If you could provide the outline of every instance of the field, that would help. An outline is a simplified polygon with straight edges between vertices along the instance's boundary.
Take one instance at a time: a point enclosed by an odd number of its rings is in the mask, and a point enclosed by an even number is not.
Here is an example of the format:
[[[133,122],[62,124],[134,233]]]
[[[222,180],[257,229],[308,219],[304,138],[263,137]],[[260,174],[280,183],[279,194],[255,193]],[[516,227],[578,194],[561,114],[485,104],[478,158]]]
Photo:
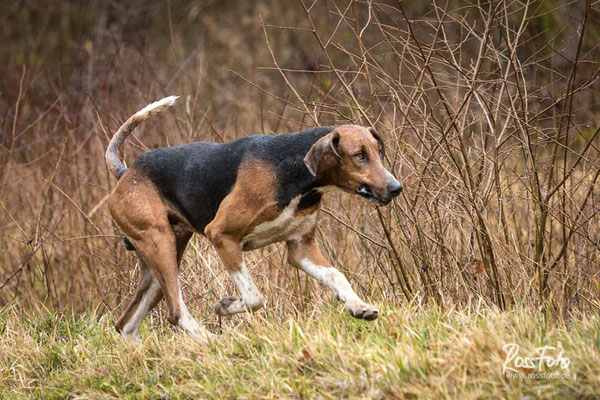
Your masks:
[[[112,328],[112,318],[108,315],[48,315],[42,318],[21,318],[8,311],[2,315],[5,336],[0,346],[0,385],[3,398],[164,398],[388,398],[392,399],[453,398],[554,398],[587,399],[597,398],[600,375],[599,333],[600,321],[597,316],[575,319],[550,326],[533,313],[521,309],[500,313],[475,303],[469,312],[446,311],[414,304],[400,308],[385,308],[379,320],[373,323],[351,320],[330,303],[319,310],[280,320],[269,312],[239,319],[214,342],[201,343],[165,328],[143,331],[143,345],[125,343]],[[565,368],[548,366],[538,372],[531,368],[519,369],[520,374],[558,374],[559,378],[515,378],[501,372],[507,357],[503,347],[507,343],[519,344],[521,356],[536,354],[536,349],[550,343],[559,348],[546,353],[554,357],[562,350],[571,363]]]
[[[0,76],[0,335],[0,385],[3,397],[213,397],[536,398],[593,398],[600,393],[600,337],[598,333],[600,298],[600,6],[598,2],[553,0],[516,2],[278,1],[129,1],[125,4],[104,0],[40,2],[8,0],[2,11],[0,55],[6,64]],[[286,263],[285,245],[278,244],[247,253],[246,261],[259,289],[269,298],[264,312],[220,320],[211,310],[216,301],[237,291],[210,243],[199,234],[189,243],[180,272],[184,298],[194,316],[220,337],[213,344],[198,343],[172,329],[161,303],[143,327],[143,346],[125,343],[111,327],[135,292],[138,269],[107,209],[106,199],[116,183],[103,162],[108,139],[128,117],[147,104],[168,95],[180,95],[178,105],[141,125],[124,146],[123,157],[129,166],[142,151],[197,141],[224,142],[255,133],[281,134],[319,125],[356,124],[375,127],[387,144],[384,165],[402,181],[405,191],[387,207],[376,207],[357,196],[332,192],[323,201],[317,239],[327,259],[346,276],[359,295],[384,310],[377,322],[353,321],[326,289]],[[516,369],[526,376],[512,379],[502,365],[511,354],[510,343],[518,344],[524,358],[546,345],[555,347],[543,368],[525,363]],[[561,372],[559,352],[570,361],[571,378],[532,375]]]

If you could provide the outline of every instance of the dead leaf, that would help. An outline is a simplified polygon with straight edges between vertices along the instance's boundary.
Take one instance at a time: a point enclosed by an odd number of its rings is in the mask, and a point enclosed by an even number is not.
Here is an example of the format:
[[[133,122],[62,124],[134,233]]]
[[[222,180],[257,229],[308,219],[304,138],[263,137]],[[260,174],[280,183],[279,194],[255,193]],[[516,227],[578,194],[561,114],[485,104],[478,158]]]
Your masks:
[[[484,272],[484,264],[482,260],[478,260],[476,259],[473,264],[474,273],[477,274]]]

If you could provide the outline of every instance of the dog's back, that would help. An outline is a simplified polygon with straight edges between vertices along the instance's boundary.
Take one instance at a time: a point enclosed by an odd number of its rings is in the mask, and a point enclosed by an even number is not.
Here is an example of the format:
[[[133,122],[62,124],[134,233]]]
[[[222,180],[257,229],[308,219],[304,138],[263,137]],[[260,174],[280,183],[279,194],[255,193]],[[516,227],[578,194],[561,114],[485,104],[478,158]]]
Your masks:
[[[202,142],[198,142],[186,145],[154,150],[141,154],[135,161],[131,168],[132,171],[138,171],[150,179],[164,198],[168,202],[180,212],[198,232],[203,232],[205,226],[213,219],[222,200],[229,192],[234,183],[237,176],[237,171],[244,155],[245,140],[221,144]]]
[[[222,144],[198,142],[185,145],[158,149],[142,153],[132,165],[131,170],[140,172],[151,180],[163,197],[185,217],[197,232],[203,232],[206,225],[212,221],[222,201],[229,193],[236,180],[241,164],[254,159],[270,164],[277,175],[278,186],[276,190],[278,197],[278,204],[282,208],[314,181],[303,162],[302,157],[319,138],[331,131],[332,127],[320,127],[283,135],[252,135]]]

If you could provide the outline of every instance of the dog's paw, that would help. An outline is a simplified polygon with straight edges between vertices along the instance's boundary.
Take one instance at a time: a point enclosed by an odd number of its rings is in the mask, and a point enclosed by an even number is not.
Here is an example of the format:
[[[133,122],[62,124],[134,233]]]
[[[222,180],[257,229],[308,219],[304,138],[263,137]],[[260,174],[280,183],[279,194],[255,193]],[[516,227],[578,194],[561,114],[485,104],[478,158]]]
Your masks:
[[[239,298],[232,296],[227,296],[215,304],[214,309],[215,313],[220,316],[227,316],[232,314],[230,311],[230,306],[234,303],[239,301]]]
[[[140,345],[142,344],[142,341],[139,335],[139,333],[134,333],[130,334],[126,333],[122,333],[123,338],[129,343]]]
[[[203,341],[214,340],[218,338],[218,335],[216,335],[212,333],[205,328],[199,327],[201,328],[195,328],[188,331],[186,331],[189,335],[198,340]]]
[[[378,309],[371,305],[365,303],[359,300],[348,300],[345,305],[350,315],[358,319],[363,319],[369,321],[377,319],[379,313]]]
[[[210,332],[204,327],[197,323],[190,315],[185,315],[179,320],[178,327],[188,334],[194,338],[198,340],[204,341],[210,339],[214,339],[216,336]]]
[[[214,307],[215,313],[220,316],[228,316],[239,313],[246,312],[253,312],[262,308],[266,300],[260,293],[254,298],[249,300],[247,299],[230,296],[221,299]]]

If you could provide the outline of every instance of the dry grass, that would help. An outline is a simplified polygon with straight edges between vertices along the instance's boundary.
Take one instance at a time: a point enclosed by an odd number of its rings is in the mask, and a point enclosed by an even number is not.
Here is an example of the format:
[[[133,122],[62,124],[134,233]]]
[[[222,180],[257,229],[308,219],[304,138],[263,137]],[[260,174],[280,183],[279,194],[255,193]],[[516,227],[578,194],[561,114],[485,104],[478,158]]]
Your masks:
[[[576,318],[568,324],[558,323],[550,327],[535,313],[522,309],[502,313],[483,307],[481,301],[466,311],[443,312],[435,307],[422,307],[416,304],[400,308],[386,308],[378,321],[370,323],[350,319],[330,302],[323,310],[281,320],[274,316],[261,313],[240,319],[225,330],[218,340],[204,345],[185,335],[174,335],[168,327],[142,332],[143,346],[125,343],[112,328],[112,316],[95,314],[71,315],[48,314],[35,318],[18,316],[15,310],[5,309],[1,316],[5,335],[0,345],[0,395],[4,398],[314,398],[388,398],[397,399],[456,398],[460,399],[499,398],[596,398],[600,380],[599,321],[597,316]],[[533,354],[541,346],[550,345],[559,349],[548,353],[556,356],[561,350],[571,363],[566,371],[556,366],[542,368],[545,373],[569,373],[571,378],[541,379],[508,378],[501,372],[506,355],[502,347],[508,343],[520,344],[522,356]],[[526,367],[520,373],[531,373]]]
[[[126,10],[101,1],[97,7],[61,3],[50,12],[11,5],[4,33],[9,66],[3,78],[2,119],[0,212],[0,244],[7,249],[0,257],[0,303],[19,302],[81,311],[100,303],[111,313],[133,290],[132,257],[124,249],[103,203],[113,184],[101,158],[110,134],[133,112],[154,99],[173,93],[183,96],[178,108],[142,126],[125,148],[129,163],[141,150],[199,140],[222,141],[257,132],[282,133],[317,124],[356,123],[375,126],[386,137],[389,166],[408,188],[394,206],[378,209],[346,195],[332,195],[326,202],[318,238],[334,264],[348,273],[361,294],[399,303],[416,298],[442,306],[467,305],[472,297],[483,298],[502,309],[523,303],[557,312],[598,309],[598,151],[598,57],[597,6],[542,3],[466,5],[456,8],[431,4],[421,9],[381,3],[317,3],[310,8],[300,1],[296,6],[239,3],[237,10],[215,4],[192,6],[133,3]],[[186,285],[196,297],[211,303],[231,289],[217,258],[203,240],[197,240],[185,264]],[[307,287],[285,266],[282,248],[274,246],[249,256],[268,277],[270,297],[301,298]]]

